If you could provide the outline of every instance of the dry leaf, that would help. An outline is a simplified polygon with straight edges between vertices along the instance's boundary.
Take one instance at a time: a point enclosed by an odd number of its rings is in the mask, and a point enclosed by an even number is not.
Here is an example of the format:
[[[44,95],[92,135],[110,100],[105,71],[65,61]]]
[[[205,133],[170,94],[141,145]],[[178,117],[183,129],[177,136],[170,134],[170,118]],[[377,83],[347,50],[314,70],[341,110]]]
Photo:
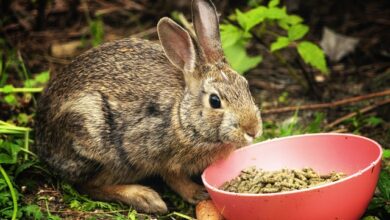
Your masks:
[[[64,43],[54,43],[51,47],[51,53],[53,57],[61,58],[77,56],[78,48],[82,46],[82,42],[78,40],[75,41],[72,41]]]
[[[335,61],[336,62],[342,59],[343,57],[349,53],[353,52],[356,47],[359,40],[356,38],[350,37],[340,34],[337,33],[326,27],[325,27],[323,31],[323,35],[320,44],[325,53],[329,58],[331,61]]]
[[[197,220],[221,220],[225,219],[223,217],[216,208],[211,200],[205,200],[200,202],[199,202],[197,206],[196,207],[196,216]]]

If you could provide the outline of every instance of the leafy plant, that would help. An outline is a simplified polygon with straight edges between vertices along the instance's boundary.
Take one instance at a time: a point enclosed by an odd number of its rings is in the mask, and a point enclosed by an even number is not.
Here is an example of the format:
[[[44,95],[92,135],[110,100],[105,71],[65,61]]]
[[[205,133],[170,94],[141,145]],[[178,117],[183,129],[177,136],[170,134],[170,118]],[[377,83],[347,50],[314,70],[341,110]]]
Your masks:
[[[358,113],[357,115],[346,120],[343,123],[351,129],[353,133],[358,134],[360,134],[362,130],[366,129],[370,129],[376,127],[380,127],[383,122],[384,122],[382,118],[375,116],[369,116],[362,114]]]
[[[26,212],[32,211],[29,209],[18,209],[19,207],[18,200],[20,196],[14,180],[19,173],[32,166],[35,162],[28,160],[28,155],[36,156],[28,150],[30,141],[29,136],[30,129],[25,127],[19,127],[0,120],[0,170],[1,174],[0,183],[0,194],[2,195],[0,201],[0,217],[15,219],[21,215],[23,211]],[[1,138],[3,135],[11,135],[5,138]],[[20,135],[23,139],[18,138]]]
[[[95,47],[99,45],[103,42],[104,34],[104,27],[103,22],[101,16],[98,16],[94,19],[89,19],[88,22],[91,35],[91,42],[94,48]]]
[[[382,218],[380,219],[386,219],[386,217],[390,216],[390,168],[389,164],[390,160],[390,149],[383,149],[383,157],[382,155],[383,163],[383,167],[380,174],[377,186],[377,191],[374,196],[368,208],[368,212],[371,213],[375,213],[375,216],[380,217]]]
[[[323,131],[323,122],[326,115],[320,112],[315,113],[314,118],[310,121],[306,123],[302,123],[298,115],[298,110],[293,115],[280,123],[268,122],[267,121],[263,122],[263,132],[262,136],[255,140],[256,142],[265,140],[277,137],[282,137],[301,134],[310,133],[317,133]]]
[[[291,15],[286,12],[286,8],[279,5],[279,0],[270,0],[267,6],[262,5],[256,6],[248,11],[242,12],[237,9],[234,14],[229,17],[232,22],[220,25],[222,43],[226,58],[235,70],[242,74],[258,65],[262,60],[262,55],[250,56],[246,53],[246,48],[252,39],[260,39],[266,35],[271,36],[276,39],[269,46],[269,51],[279,58],[282,62],[286,61],[276,54],[281,49],[289,47],[295,48],[298,53],[305,63],[310,65],[324,73],[328,72],[325,57],[323,51],[315,44],[306,40],[302,40],[309,30],[309,27],[303,24],[303,19],[297,15]],[[278,28],[278,32],[270,31]]]
[[[387,168],[385,168],[381,171],[377,187],[379,191],[379,193],[375,195],[370,204],[368,208],[369,211],[376,210],[378,210],[376,212],[378,216],[383,216],[390,215],[390,170],[388,166]],[[379,210],[385,210],[385,213],[382,211]]]
[[[6,56],[6,59],[0,59],[0,74],[1,78],[0,83],[0,95],[4,97],[3,101],[9,105],[15,107],[19,105],[21,100],[27,103],[33,98],[31,93],[38,93],[43,90],[42,86],[49,80],[50,75],[49,71],[45,71],[37,74],[36,73],[32,79],[31,74],[28,72],[21,55],[17,52],[12,50],[6,50],[0,53],[0,58],[2,58],[4,52]],[[13,84],[7,84],[8,75],[13,72],[16,72],[20,80],[23,84],[23,86],[19,88],[15,88]],[[0,46],[5,47],[4,42],[0,41]],[[22,93],[24,97],[19,97],[16,93]]]
[[[18,110],[25,105],[29,104],[33,97],[32,93],[42,92],[42,86],[48,81],[50,72],[46,71],[36,74],[32,77],[28,71],[19,52],[6,48],[5,42],[1,40],[1,46],[6,49],[1,52],[0,71],[0,96],[3,97],[0,102],[7,104],[10,108],[12,114],[0,120],[0,169],[1,173],[0,178],[0,219],[15,219],[19,218],[40,219],[42,214],[36,205],[23,204],[19,201],[22,197],[19,186],[16,184],[16,180],[19,175],[31,167],[35,167],[38,161],[36,155],[29,151],[29,146],[32,140],[30,138],[30,128],[26,127],[32,121],[32,116]],[[17,78],[20,82],[15,84],[19,87],[14,87],[14,85],[7,83],[11,74],[14,74],[11,79],[13,83]]]
[[[61,183],[61,187],[63,192],[64,192],[64,201],[69,204],[70,208],[77,210],[88,211],[92,211],[98,209],[106,210],[111,211],[118,210],[122,210],[125,208],[116,203],[111,203],[96,201],[94,201],[83,195],[80,195],[73,187],[66,183]]]

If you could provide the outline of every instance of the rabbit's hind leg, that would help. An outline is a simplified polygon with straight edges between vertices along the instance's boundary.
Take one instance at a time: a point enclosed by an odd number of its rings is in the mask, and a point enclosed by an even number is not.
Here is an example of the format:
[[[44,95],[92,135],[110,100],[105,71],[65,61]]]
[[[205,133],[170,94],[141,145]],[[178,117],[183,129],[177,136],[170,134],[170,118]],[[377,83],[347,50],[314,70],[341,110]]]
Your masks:
[[[86,193],[94,199],[106,201],[121,202],[126,204],[134,208],[139,211],[147,213],[154,213],[163,214],[169,212],[166,205],[157,192],[147,187],[141,185],[133,184],[130,185],[108,185],[97,187],[93,187],[86,185],[81,186],[80,189],[81,191]]]

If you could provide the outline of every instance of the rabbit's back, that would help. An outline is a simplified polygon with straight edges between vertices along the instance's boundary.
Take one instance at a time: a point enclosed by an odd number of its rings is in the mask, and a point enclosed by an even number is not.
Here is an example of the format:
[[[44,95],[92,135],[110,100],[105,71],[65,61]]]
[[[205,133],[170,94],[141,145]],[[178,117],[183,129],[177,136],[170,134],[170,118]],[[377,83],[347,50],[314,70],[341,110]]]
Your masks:
[[[129,98],[129,95],[141,95],[140,92],[146,95],[157,92],[165,87],[176,89],[184,88],[183,76],[181,72],[172,66],[166,57],[160,45],[151,41],[129,38],[103,44],[99,47],[91,49],[78,57],[71,63],[48,85],[47,92],[58,96],[87,91],[105,90],[112,95]],[[155,91],[156,87],[160,89]]]
[[[135,39],[124,39],[102,45],[79,56],[60,73],[53,78],[39,101],[37,113],[37,138],[36,151],[49,165],[55,171],[68,180],[81,181],[88,179],[96,174],[115,169],[121,169],[123,173],[132,174],[133,178],[137,179],[136,170],[140,171],[139,175],[146,175],[148,170],[155,170],[162,152],[145,146],[155,146],[162,139],[158,138],[146,139],[142,137],[158,132],[160,136],[168,135],[167,128],[170,123],[171,112],[176,99],[180,99],[184,89],[184,83],[182,73],[170,64],[163,51],[159,45],[148,41]],[[125,176],[107,175],[109,182],[122,182]],[[154,161],[154,164],[149,164],[145,161]],[[129,172],[123,172],[127,168]]]

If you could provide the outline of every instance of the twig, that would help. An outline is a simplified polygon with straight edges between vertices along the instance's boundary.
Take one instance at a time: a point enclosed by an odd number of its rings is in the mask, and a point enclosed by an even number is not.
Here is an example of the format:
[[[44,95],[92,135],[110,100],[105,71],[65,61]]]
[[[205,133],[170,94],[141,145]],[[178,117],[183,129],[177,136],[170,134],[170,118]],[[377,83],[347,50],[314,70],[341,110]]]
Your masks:
[[[264,114],[271,114],[287,112],[292,111],[296,111],[297,109],[302,110],[309,110],[325,108],[331,108],[347,104],[349,104],[362,101],[368,99],[390,95],[390,89],[379,92],[373,93],[372,93],[364,95],[352,97],[340,100],[333,102],[327,103],[311,104],[299,106],[290,106],[279,108],[264,110],[261,112]]]
[[[50,62],[59,64],[64,65],[66,65],[70,63],[71,61],[66,59],[58,58],[48,55],[40,56],[42,55],[37,55],[37,57],[41,57]]]
[[[50,210],[50,212],[55,213],[73,214],[111,214],[127,212],[130,210],[123,210],[107,211],[85,211],[69,210]]]
[[[284,86],[282,85],[277,84],[270,82],[266,82],[261,80],[254,77],[252,79],[248,79],[250,87],[251,86],[253,86],[262,88],[270,90],[280,90],[284,88]]]
[[[295,60],[295,61],[301,69],[303,75],[306,80],[306,85],[309,87],[306,89],[310,90],[307,92],[312,92],[315,98],[318,98],[316,99],[322,98],[322,94],[319,90],[319,88],[318,84],[314,78],[314,74],[311,68],[307,71],[303,63],[302,64],[302,59],[298,58],[293,60]]]
[[[343,133],[348,132],[348,129],[344,128],[342,128],[338,129],[329,131],[331,133]]]
[[[196,35],[192,24],[189,22],[188,21],[183,14],[184,13],[178,13],[177,17],[180,23],[183,25],[185,29],[189,31],[189,35],[190,34],[192,38],[195,38]]]
[[[157,32],[157,28],[155,27],[151,27],[153,28],[150,28],[144,31],[136,33],[132,35],[131,36],[131,37],[138,38],[143,38],[143,37],[151,35],[156,33]]]
[[[350,113],[342,117],[337,119],[331,123],[330,122],[327,126],[326,124],[326,128],[331,128],[339,124],[344,121],[357,115],[358,114],[362,114],[372,110],[378,107],[386,104],[390,104],[390,99],[386,99],[382,101],[366,107],[359,110],[360,111]]]

